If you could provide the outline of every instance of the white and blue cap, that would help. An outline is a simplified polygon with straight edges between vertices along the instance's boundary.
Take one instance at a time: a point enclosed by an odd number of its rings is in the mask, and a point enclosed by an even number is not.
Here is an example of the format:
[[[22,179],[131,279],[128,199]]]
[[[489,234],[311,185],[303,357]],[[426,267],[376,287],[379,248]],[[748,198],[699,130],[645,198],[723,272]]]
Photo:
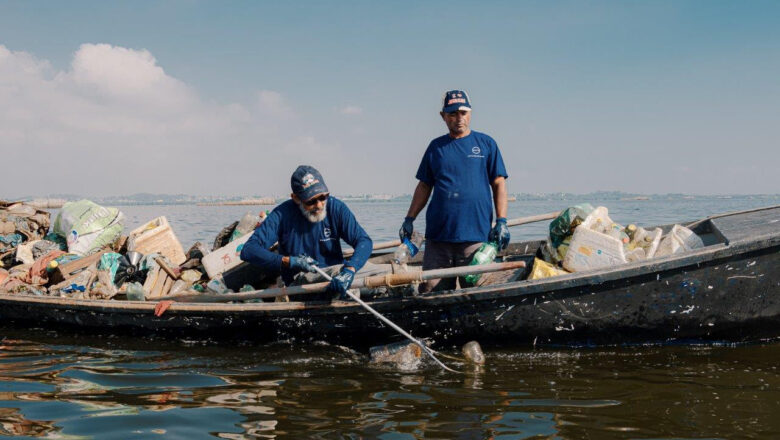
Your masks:
[[[319,171],[312,167],[307,165],[299,165],[291,177],[291,188],[294,194],[302,201],[306,201],[319,194],[328,193],[328,189]]]
[[[442,112],[446,113],[450,113],[462,110],[471,111],[471,105],[467,92],[460,90],[452,90],[445,92],[443,99]]]

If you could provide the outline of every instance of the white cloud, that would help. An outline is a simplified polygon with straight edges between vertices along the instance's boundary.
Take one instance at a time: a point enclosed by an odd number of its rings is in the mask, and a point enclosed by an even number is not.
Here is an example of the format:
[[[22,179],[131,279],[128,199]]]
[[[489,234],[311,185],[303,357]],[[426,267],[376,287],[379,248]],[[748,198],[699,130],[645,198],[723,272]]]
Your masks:
[[[0,153],[5,161],[4,178],[17,184],[0,190],[0,197],[70,193],[86,195],[127,194],[135,192],[218,194],[275,193],[286,188],[296,148],[315,153],[325,148],[309,133],[301,132],[295,111],[281,93],[260,89],[248,103],[216,104],[202,100],[197,93],[183,82],[167,74],[150,52],[102,44],[84,44],[74,53],[70,69],[56,72],[49,62],[24,52],[13,52],[0,44]]]

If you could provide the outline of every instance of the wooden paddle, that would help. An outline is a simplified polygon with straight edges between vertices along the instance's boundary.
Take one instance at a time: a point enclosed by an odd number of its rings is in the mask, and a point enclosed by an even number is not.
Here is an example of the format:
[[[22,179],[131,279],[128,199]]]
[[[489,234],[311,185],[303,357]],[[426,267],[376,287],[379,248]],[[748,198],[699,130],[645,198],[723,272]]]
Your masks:
[[[404,273],[377,275],[357,279],[352,283],[352,288],[385,286],[392,287],[419,282],[431,279],[448,278],[472,274],[479,274],[491,272],[516,269],[525,267],[525,262],[521,261],[498,263],[422,271],[413,271]],[[306,285],[286,287],[235,293],[217,294],[181,294],[165,296],[157,299],[181,302],[219,302],[242,301],[253,299],[272,298],[288,295],[293,295],[324,292],[328,288],[329,282],[321,282]]]

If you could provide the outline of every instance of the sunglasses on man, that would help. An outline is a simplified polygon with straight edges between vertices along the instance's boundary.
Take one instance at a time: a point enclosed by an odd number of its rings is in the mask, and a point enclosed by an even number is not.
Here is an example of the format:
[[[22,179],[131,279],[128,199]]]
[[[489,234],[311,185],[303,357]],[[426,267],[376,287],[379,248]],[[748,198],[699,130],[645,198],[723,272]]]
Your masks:
[[[329,196],[329,194],[322,194],[320,195],[312,198],[304,202],[303,203],[307,206],[313,206],[319,202],[324,202],[328,200]]]

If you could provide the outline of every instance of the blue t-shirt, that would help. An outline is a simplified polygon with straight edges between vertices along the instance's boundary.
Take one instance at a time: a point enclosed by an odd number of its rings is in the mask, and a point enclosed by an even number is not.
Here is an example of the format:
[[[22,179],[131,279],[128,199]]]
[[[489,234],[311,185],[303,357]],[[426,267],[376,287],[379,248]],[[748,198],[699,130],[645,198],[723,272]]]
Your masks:
[[[316,223],[311,222],[303,216],[297,204],[291,200],[286,201],[275,208],[254,232],[244,245],[240,255],[241,259],[265,269],[273,271],[281,270],[282,278],[286,284],[290,283],[296,273],[288,268],[281,268],[282,256],[295,256],[305,254],[315,259],[320,267],[330,266],[343,263],[358,270],[362,268],[372,252],[373,246],[372,240],[358,223],[346,204],[331,196],[326,203],[326,219]],[[355,252],[349,260],[344,260],[340,242],[341,238],[353,247]],[[277,240],[279,244],[278,254],[268,250]]]
[[[447,242],[481,242],[487,239],[493,218],[493,203],[491,183],[499,176],[508,177],[501,154],[495,141],[489,135],[472,131],[468,136],[458,139],[445,135],[433,140],[428,147],[417,171],[416,178],[432,187],[433,193],[426,215],[426,239]]]

